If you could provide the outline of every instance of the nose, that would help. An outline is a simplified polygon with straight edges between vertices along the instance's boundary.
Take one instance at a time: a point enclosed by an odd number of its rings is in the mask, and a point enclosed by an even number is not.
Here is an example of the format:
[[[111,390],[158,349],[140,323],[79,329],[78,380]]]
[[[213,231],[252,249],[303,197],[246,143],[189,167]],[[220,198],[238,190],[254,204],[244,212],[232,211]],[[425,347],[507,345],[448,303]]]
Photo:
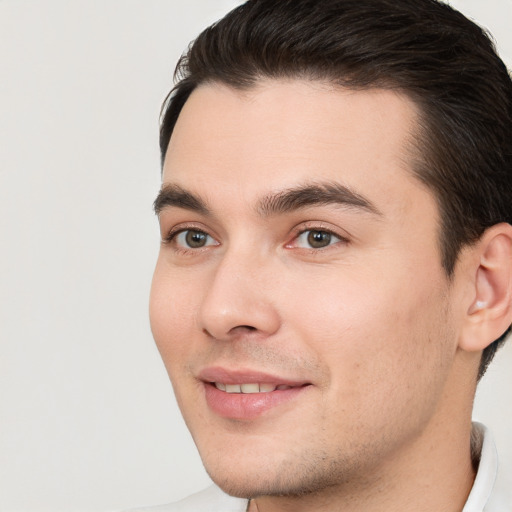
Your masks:
[[[274,300],[279,286],[277,276],[263,259],[240,254],[225,255],[215,268],[207,285],[204,297],[200,306],[199,317],[200,328],[211,337],[217,340],[229,340],[243,334],[270,336],[278,330],[280,325],[280,317]]]

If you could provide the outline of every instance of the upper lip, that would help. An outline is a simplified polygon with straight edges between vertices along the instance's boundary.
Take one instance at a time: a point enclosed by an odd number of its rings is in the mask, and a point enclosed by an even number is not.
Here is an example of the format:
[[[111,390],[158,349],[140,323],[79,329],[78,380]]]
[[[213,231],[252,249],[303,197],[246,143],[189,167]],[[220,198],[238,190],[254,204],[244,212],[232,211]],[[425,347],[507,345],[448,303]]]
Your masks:
[[[226,384],[266,383],[277,385],[284,385],[292,387],[298,387],[310,383],[306,380],[294,378],[289,378],[269,373],[262,371],[246,369],[230,369],[218,366],[213,366],[202,369],[197,376],[202,381],[211,383],[216,382]]]

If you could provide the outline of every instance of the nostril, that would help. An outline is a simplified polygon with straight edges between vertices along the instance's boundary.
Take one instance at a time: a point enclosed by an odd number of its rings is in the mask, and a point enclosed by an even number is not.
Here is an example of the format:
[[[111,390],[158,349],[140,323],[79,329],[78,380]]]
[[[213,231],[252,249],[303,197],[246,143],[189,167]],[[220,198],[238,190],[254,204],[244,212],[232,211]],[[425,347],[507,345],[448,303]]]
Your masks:
[[[255,327],[250,325],[238,325],[240,326],[236,326],[229,331],[228,336],[230,335],[234,335],[238,332],[239,333],[242,331],[253,332],[259,330]],[[204,328],[203,329],[203,334],[211,338],[217,339],[217,337],[212,334],[208,329]]]

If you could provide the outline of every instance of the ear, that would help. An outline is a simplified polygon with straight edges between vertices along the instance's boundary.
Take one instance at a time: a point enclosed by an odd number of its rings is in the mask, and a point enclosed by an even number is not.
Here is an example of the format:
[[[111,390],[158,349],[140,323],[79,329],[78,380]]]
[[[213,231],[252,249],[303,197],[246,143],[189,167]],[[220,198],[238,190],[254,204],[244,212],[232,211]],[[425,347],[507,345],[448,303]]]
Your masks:
[[[505,223],[499,223],[485,231],[478,243],[473,247],[474,257],[473,280],[471,290],[471,304],[467,311],[459,342],[459,347],[467,352],[481,351],[501,336],[512,323],[512,225]]]

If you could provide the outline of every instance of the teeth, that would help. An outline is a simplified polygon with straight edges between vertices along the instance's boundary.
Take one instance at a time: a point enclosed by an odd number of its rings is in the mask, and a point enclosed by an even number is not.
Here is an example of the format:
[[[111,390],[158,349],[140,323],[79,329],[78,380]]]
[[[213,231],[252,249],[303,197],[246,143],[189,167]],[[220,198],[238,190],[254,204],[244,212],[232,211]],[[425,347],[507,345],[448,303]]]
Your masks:
[[[255,383],[251,384],[243,384],[240,386],[242,394],[243,393],[258,393],[260,392],[260,388],[259,384]]]
[[[285,385],[276,385],[265,383],[260,383],[231,384],[227,384],[216,382],[214,384],[216,388],[222,391],[229,393],[240,393],[247,394],[262,393],[266,393],[271,392],[275,390],[284,390],[291,389],[291,386]]]

